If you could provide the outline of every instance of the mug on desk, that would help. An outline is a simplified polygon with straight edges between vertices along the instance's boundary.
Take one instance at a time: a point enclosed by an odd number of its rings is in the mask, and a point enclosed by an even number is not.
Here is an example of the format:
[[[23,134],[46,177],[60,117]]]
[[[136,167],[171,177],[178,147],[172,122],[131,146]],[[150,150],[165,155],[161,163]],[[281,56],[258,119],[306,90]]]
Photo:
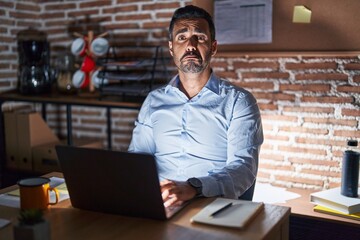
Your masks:
[[[33,178],[29,178],[23,179],[18,182],[20,193],[20,205],[21,209],[40,209],[44,210],[48,208],[47,206],[56,204],[59,200],[59,196],[58,191],[54,188],[50,187],[50,179],[42,177],[35,177]],[[55,194],[55,201],[50,203],[50,193],[52,190]]]

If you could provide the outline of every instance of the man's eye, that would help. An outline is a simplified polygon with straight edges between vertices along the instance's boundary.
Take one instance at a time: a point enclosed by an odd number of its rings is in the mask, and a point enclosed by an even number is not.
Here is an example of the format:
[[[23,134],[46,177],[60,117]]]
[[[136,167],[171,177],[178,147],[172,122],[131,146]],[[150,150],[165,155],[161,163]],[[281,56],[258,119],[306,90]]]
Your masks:
[[[206,37],[204,36],[199,36],[198,39],[200,41],[205,41],[206,39]]]
[[[180,36],[179,35],[178,40],[182,41],[186,39],[185,36]]]

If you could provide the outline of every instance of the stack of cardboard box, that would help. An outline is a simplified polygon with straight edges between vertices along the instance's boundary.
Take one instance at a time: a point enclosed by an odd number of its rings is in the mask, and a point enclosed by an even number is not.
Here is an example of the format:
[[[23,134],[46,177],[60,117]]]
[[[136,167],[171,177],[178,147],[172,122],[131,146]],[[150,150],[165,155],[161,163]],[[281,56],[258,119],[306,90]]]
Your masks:
[[[4,112],[5,138],[6,162],[7,168],[15,170],[26,171],[31,171],[40,173],[44,173],[54,171],[60,171],[59,165],[57,161],[57,156],[55,150],[55,145],[60,144],[66,144],[66,141],[60,141],[58,137],[53,132],[39,114],[40,113],[29,111],[13,111],[9,112]],[[103,144],[99,141],[83,140],[74,140],[74,145],[88,147],[94,147],[101,148]]]

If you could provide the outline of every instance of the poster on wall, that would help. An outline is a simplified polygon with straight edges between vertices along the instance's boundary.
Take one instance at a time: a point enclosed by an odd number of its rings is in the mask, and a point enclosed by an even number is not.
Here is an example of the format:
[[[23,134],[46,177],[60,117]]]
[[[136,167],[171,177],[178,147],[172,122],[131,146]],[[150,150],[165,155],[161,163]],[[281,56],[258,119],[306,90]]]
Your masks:
[[[219,44],[255,44],[272,43],[272,0],[214,0],[214,19],[216,30],[217,40]]]

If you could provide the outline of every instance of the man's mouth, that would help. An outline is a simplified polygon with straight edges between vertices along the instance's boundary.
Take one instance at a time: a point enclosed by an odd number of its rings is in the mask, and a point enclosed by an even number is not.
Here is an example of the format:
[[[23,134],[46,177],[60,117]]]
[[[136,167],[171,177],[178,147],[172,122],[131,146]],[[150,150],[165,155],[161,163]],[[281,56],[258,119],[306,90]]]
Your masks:
[[[202,58],[196,53],[194,52],[190,52],[185,54],[184,55],[181,60],[188,59],[194,59],[198,60]]]

